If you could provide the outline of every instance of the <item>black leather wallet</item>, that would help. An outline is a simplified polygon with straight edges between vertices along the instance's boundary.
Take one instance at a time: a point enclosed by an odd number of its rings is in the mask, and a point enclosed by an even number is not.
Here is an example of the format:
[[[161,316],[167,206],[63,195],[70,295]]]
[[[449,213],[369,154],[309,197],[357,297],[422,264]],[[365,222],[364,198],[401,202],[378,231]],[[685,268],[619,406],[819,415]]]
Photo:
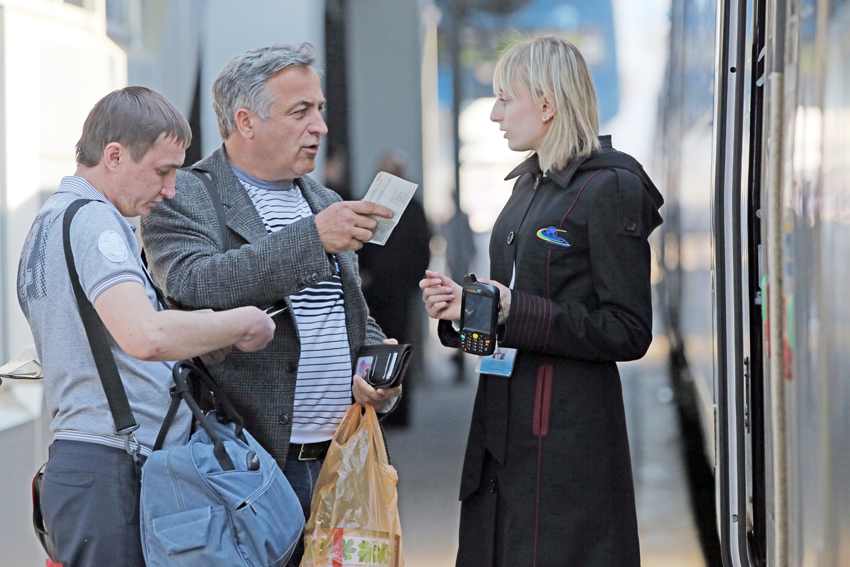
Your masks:
[[[393,388],[401,384],[409,362],[413,348],[410,344],[382,345],[365,345],[359,349],[353,373],[360,375],[374,388]]]

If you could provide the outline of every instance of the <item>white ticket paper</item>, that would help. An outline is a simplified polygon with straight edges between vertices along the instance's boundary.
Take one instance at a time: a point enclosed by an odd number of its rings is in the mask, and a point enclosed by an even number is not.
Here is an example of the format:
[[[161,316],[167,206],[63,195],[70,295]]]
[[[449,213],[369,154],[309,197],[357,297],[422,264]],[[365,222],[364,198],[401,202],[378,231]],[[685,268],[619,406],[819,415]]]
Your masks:
[[[375,234],[369,242],[380,245],[384,245],[400,219],[410,200],[413,196],[418,185],[407,181],[385,172],[379,172],[362,200],[385,206],[391,209],[394,214],[392,220],[381,217],[373,216],[378,224]]]

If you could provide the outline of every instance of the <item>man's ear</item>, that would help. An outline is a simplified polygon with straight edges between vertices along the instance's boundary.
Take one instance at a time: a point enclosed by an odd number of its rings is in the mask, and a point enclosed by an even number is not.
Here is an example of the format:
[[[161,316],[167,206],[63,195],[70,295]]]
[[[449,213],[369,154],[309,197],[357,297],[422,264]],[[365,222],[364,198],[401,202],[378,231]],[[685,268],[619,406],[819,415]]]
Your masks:
[[[129,151],[117,142],[112,142],[105,147],[102,155],[101,162],[108,170],[114,172],[118,167],[121,159],[130,159]]]
[[[253,138],[254,135],[253,122],[256,115],[252,112],[244,108],[239,108],[235,114],[235,119],[236,127],[239,132],[244,138],[249,139]]]

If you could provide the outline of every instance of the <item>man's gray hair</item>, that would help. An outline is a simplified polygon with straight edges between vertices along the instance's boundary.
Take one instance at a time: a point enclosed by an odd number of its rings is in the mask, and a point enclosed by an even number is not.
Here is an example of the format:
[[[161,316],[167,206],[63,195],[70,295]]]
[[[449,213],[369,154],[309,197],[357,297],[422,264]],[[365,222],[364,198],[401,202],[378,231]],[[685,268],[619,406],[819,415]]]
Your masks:
[[[114,142],[119,143],[128,149],[133,160],[138,163],[161,137],[173,139],[185,149],[191,144],[192,134],[188,123],[183,115],[161,95],[145,87],[133,86],[114,91],[98,101],[90,112],[84,124],[82,135],[76,146],[76,162],[87,167],[94,167],[100,163],[103,152],[107,145]]]
[[[253,49],[231,59],[219,74],[213,85],[213,106],[216,114],[221,137],[225,140],[236,130],[235,115],[238,109],[244,108],[255,113],[264,120],[270,116],[269,110],[274,98],[267,88],[267,81],[289,66],[312,67],[316,60],[316,52],[313,46],[307,42],[296,45],[277,44],[267,47]]]

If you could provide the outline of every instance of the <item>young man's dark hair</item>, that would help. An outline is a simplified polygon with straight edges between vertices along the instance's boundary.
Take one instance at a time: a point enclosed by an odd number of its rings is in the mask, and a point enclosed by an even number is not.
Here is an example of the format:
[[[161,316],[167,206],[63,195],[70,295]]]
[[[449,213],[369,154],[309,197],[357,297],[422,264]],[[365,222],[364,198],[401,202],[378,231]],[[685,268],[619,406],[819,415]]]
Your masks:
[[[104,148],[110,143],[117,142],[129,149],[132,159],[138,162],[161,137],[170,138],[174,140],[185,149],[190,145],[192,137],[190,127],[184,116],[161,95],[145,87],[133,86],[111,92],[96,103],[84,123],[82,135],[76,145],[76,160],[78,164],[88,167],[95,167],[100,162]]]

